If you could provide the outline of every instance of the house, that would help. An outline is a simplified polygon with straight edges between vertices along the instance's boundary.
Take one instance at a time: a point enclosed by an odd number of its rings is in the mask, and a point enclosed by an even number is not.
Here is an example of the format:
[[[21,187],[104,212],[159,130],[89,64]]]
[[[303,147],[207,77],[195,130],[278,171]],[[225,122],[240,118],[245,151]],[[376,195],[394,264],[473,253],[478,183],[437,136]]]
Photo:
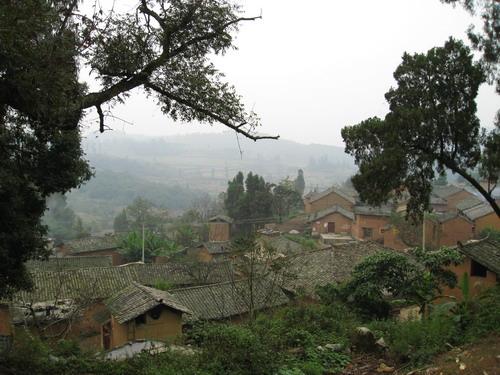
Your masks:
[[[500,230],[500,219],[489,204],[483,201],[482,203],[468,208],[463,210],[462,212],[464,216],[474,223],[473,229],[474,237],[478,237],[484,229],[489,229]]]
[[[438,248],[442,246],[453,246],[460,242],[465,242],[473,238],[473,231],[474,223],[466,217],[454,211],[432,216],[430,215],[425,218],[424,225],[425,243],[427,247],[434,248]]]
[[[467,199],[475,197],[474,194],[468,191],[463,188],[453,185],[448,185],[446,186],[434,186],[432,194],[446,201],[447,211],[456,211],[459,203]]]
[[[106,350],[119,347],[128,342],[133,342],[139,340],[174,340],[182,335],[182,315],[191,311],[177,301],[175,297],[168,292],[144,286],[135,282],[108,298],[104,303],[110,313],[107,318],[102,324],[102,347]]]
[[[209,232],[209,242],[226,242],[231,240],[231,229],[233,221],[230,217],[223,215],[218,215],[213,217],[208,220]]]
[[[347,191],[336,187],[332,187],[322,192],[318,193],[309,194],[304,197],[304,206],[305,212],[309,214],[324,210],[333,206],[337,205],[348,211],[352,211],[353,206],[356,204],[356,193],[352,191]]]
[[[119,265],[124,263],[123,257],[119,251],[119,240],[116,236],[110,235],[106,235],[101,237],[90,237],[67,241],[55,248],[55,252],[57,257],[70,256],[91,256],[108,255],[112,256],[113,265]]]
[[[327,208],[309,215],[308,222],[312,224],[312,235],[319,235],[325,233],[350,234],[352,230],[352,226],[355,218],[353,212],[347,210],[341,206],[335,204],[334,206]]]
[[[377,207],[359,204],[359,205],[354,206],[353,210],[355,215],[355,220],[352,227],[352,236],[357,239],[383,242],[383,230],[390,222],[390,217],[393,211],[391,206],[383,206]]]
[[[304,297],[307,300],[313,300],[317,299],[316,290],[317,286],[323,286],[344,281],[348,279],[355,266],[368,256],[388,249],[375,242],[365,241],[357,241],[357,242],[331,246],[330,248],[312,251],[301,254],[291,259],[288,268],[291,277],[285,280],[283,288],[295,295]]]
[[[32,271],[58,271],[94,267],[111,267],[113,264],[113,260],[111,255],[99,255],[97,256],[82,256],[60,257],[52,256],[45,260],[30,260],[26,262],[26,267]]]
[[[494,240],[489,238],[485,238],[480,240],[474,240],[464,244],[460,244],[456,247],[464,256],[462,263],[456,266],[451,266],[450,269],[456,274],[458,281],[459,287],[466,273],[469,278],[469,290],[471,296],[475,296],[483,290],[496,285],[500,282],[500,242]],[[445,288],[442,295],[453,297],[459,300],[463,298],[462,290],[458,287],[452,288]]]
[[[171,291],[172,295],[181,303],[193,312],[189,320],[206,320],[239,322],[246,318],[253,312],[271,309],[288,304],[290,300],[278,285],[271,280],[263,278],[255,278],[252,280],[244,279],[222,283],[179,289]]]

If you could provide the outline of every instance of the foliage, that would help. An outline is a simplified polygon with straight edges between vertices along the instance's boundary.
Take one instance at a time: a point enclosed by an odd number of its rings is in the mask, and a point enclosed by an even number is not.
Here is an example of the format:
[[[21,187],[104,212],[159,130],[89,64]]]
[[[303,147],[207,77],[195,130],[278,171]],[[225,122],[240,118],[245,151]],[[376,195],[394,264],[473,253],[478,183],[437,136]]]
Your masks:
[[[476,115],[476,98],[479,86],[486,80],[482,66],[474,62],[470,50],[460,41],[450,38],[443,47],[436,47],[423,54],[404,54],[403,61],[393,74],[398,86],[385,94],[391,110],[384,119],[370,118],[356,125],[343,128],[342,135],[346,144],[346,152],[354,156],[360,171],[351,179],[362,200],[378,205],[393,197],[400,197],[405,190],[410,196],[407,206],[407,213],[415,219],[422,217],[423,211],[430,211],[430,196],[436,167],[439,174],[448,169],[462,176],[480,192],[500,216],[500,210],[491,195],[491,191],[487,191],[467,172],[480,165],[488,165],[494,155],[489,153],[484,140],[494,137],[492,148],[499,139],[494,135],[495,129],[487,136],[481,134],[479,121]],[[484,177],[492,180],[496,178],[494,173]]]
[[[90,236],[90,231],[88,228],[84,228],[81,218],[77,216],[71,208],[67,206],[67,199],[63,194],[57,193],[47,198],[47,210],[42,219],[43,223],[48,226],[48,235],[55,240],[56,243],[64,240],[68,240],[86,237]]]
[[[175,252],[180,249],[176,242],[170,240],[162,237],[149,230],[144,230],[144,258],[146,262],[151,261],[154,256],[164,256]],[[143,241],[142,232],[134,231],[128,233],[121,239],[120,244],[121,251],[125,259],[129,262],[140,261],[142,258],[142,245]]]
[[[305,189],[305,183],[304,174],[302,169],[298,169],[298,174],[294,182],[294,189],[300,196],[301,197],[303,196]]]
[[[403,300],[407,304],[418,304],[423,312],[426,305],[432,301],[440,292],[443,285],[452,287],[456,285],[456,278],[454,273],[444,268],[451,264],[460,262],[461,256],[456,249],[442,248],[436,251],[427,251],[416,248],[413,253],[413,259],[401,254],[393,252],[380,252],[367,257],[354,268],[351,279],[339,286],[331,285],[321,289],[320,294],[324,299],[334,300],[339,297],[364,315],[381,318],[387,318],[391,310],[391,300]]]
[[[317,241],[312,238],[308,236],[297,234],[285,234],[284,237],[292,241],[298,242],[299,243],[306,249],[310,250],[314,250],[318,248],[318,244]]]
[[[296,190],[296,186],[294,186],[294,182],[288,179],[284,179],[277,185],[273,187],[273,213],[278,216],[279,220],[290,215],[293,211],[303,210],[302,194]]]
[[[496,230],[492,228],[486,228],[480,232],[480,237],[483,238],[487,237],[496,241],[499,241],[500,243],[500,230]]]
[[[200,234],[189,225],[185,224],[176,228],[175,235],[175,239],[178,244],[185,247],[189,247],[193,246],[200,241]]]
[[[164,114],[176,120],[210,123],[218,122],[254,140],[273,137],[260,137],[255,133],[260,119],[252,112],[246,111],[239,96],[210,61],[210,56],[223,54],[233,47],[233,36],[240,22],[257,18],[241,17],[241,7],[229,0],[216,0],[204,2],[188,2],[172,0],[143,0],[127,13],[105,12],[96,4],[93,15],[86,14],[79,9],[80,1],[68,0],[28,0],[0,2],[0,156],[0,199],[2,216],[0,222],[0,296],[5,295],[8,290],[29,287],[29,281],[22,264],[30,258],[45,253],[45,229],[39,221],[45,210],[45,199],[55,192],[65,192],[79,186],[92,176],[83,154],[80,141],[80,121],[86,111],[95,107],[99,120],[99,131],[104,132],[107,128],[105,123],[107,114],[101,107],[112,108],[116,103],[124,101],[132,89],[141,88],[155,99]],[[90,92],[90,85],[79,81],[79,67],[88,68],[99,85],[96,91]]]

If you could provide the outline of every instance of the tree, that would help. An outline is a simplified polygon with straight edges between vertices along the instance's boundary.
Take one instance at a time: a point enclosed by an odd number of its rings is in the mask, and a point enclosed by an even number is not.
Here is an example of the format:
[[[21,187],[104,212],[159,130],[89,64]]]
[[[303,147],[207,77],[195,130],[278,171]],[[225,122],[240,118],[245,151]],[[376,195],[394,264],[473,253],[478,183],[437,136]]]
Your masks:
[[[447,268],[449,265],[461,263],[462,257],[456,249],[442,248],[435,251],[427,251],[417,248],[412,252],[413,260],[406,255],[393,252],[383,251],[367,257],[355,267],[351,275],[351,279],[342,285],[335,287],[330,286],[321,290],[320,295],[326,300],[332,293],[367,315],[379,317],[387,317],[391,309],[390,299],[402,301],[407,304],[416,304],[421,307],[421,312],[425,311],[425,307],[439,295],[443,286],[455,287],[457,282],[455,274]]]
[[[274,186],[273,191],[273,213],[278,216],[280,222],[282,218],[288,216],[292,211],[297,210],[303,209],[303,203],[301,194],[295,190],[296,181],[294,182],[288,179],[283,179],[278,185]]]
[[[119,233],[128,232],[130,229],[130,224],[127,216],[127,212],[124,208],[114,219],[113,225],[114,231],[115,233]]]
[[[136,8],[124,14],[103,11],[96,6],[91,16],[79,10],[80,1],[68,0],[0,1],[0,136],[0,258],[0,295],[30,285],[22,263],[33,256],[45,254],[45,230],[39,221],[45,210],[45,198],[56,192],[65,192],[80,185],[91,177],[91,172],[81,150],[79,128],[81,119],[92,107],[97,111],[100,132],[107,130],[105,119],[114,104],[125,101],[131,90],[141,88],[156,100],[164,114],[176,120],[210,123],[218,122],[254,140],[275,137],[258,135],[259,118],[252,112],[247,112],[233,87],[223,81],[223,76],[209,60],[210,56],[224,53],[233,46],[233,35],[241,22],[261,18],[242,16],[240,7],[229,0],[186,1],[174,0],[141,0]],[[79,74],[80,66],[88,68],[101,87],[92,92]]]
[[[144,227],[154,231],[160,231],[160,226],[168,219],[168,212],[165,210],[156,208],[150,201],[141,197],[137,197],[125,210],[129,229],[134,230],[140,230]]]
[[[481,134],[475,100],[480,84],[485,81],[484,71],[479,64],[474,63],[469,49],[461,42],[450,38],[443,47],[433,48],[425,54],[404,54],[403,61],[394,74],[398,86],[389,90],[385,97],[390,105],[390,111],[384,119],[370,118],[356,125],[343,128],[342,135],[346,144],[346,152],[354,156],[359,169],[352,181],[362,200],[378,205],[393,197],[399,198],[405,190],[411,195],[407,207],[408,214],[414,218],[421,218],[424,211],[430,210],[430,196],[436,167],[439,174],[448,169],[462,176],[478,190],[500,216],[500,209],[491,194],[493,189],[485,190],[469,171],[478,166],[488,166],[492,161],[491,151],[500,139],[495,129],[487,136]],[[487,177],[496,181],[498,175],[493,170]],[[491,139],[492,145],[484,140]]]
[[[43,222],[48,228],[48,235],[57,243],[64,240],[69,240],[79,238],[88,237],[90,233],[89,229],[84,227],[81,218],[77,216],[71,208],[67,206],[67,199],[63,194],[57,193],[48,198],[47,204],[48,208],[43,217]]]
[[[164,238],[148,230],[144,231],[144,257],[146,262],[151,261],[154,256],[163,256],[168,255],[178,250],[179,246],[174,241]],[[143,238],[141,232],[134,231],[129,233],[120,240],[120,247],[125,258],[128,262],[140,261],[142,258],[142,248]]]
[[[304,170],[300,169],[298,171],[298,175],[294,182],[295,191],[302,197],[304,193],[305,189],[305,183],[303,171]]]

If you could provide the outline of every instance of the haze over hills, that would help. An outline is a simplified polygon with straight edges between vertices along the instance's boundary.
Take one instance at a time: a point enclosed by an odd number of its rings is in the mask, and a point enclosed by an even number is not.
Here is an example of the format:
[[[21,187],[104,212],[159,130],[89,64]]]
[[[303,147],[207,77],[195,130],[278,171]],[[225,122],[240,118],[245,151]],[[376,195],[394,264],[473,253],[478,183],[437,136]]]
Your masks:
[[[88,136],[83,142],[83,147],[92,166],[95,170],[95,177],[81,188],[71,192],[68,197],[68,202],[85,221],[100,227],[108,225],[119,210],[127,205],[137,196],[142,196],[174,212],[189,208],[193,199],[208,193],[214,197],[227,188],[227,182],[240,170],[246,174],[250,171],[263,176],[267,181],[276,182],[287,177],[294,179],[299,168],[303,169],[306,182],[306,192],[313,189],[323,189],[335,183],[342,183],[356,171],[353,161],[340,147],[314,144],[308,145],[286,140],[273,141],[271,140],[254,142],[230,132],[218,134],[197,134],[167,137],[158,137],[127,135],[116,131],[97,136]]]

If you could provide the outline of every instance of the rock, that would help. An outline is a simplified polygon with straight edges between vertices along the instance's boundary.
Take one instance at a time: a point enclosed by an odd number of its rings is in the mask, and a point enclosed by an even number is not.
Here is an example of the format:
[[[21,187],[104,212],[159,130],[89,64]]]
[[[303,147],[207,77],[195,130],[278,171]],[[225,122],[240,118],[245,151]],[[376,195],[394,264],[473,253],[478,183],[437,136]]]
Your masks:
[[[352,343],[355,348],[359,351],[368,353],[376,351],[378,348],[376,344],[375,336],[371,330],[366,327],[358,327],[355,331],[352,338]]]
[[[377,340],[375,344],[382,350],[386,350],[388,347],[383,337],[382,337],[378,340]]]
[[[299,234],[300,234],[300,232],[294,229],[293,229],[289,231],[289,234],[296,234],[294,235]]]
[[[391,373],[395,371],[395,368],[393,367],[391,367],[382,362],[376,370],[379,373]]]
[[[337,344],[327,344],[326,343],[325,348],[335,352],[340,352],[344,349],[344,345],[339,343],[335,343]]]

